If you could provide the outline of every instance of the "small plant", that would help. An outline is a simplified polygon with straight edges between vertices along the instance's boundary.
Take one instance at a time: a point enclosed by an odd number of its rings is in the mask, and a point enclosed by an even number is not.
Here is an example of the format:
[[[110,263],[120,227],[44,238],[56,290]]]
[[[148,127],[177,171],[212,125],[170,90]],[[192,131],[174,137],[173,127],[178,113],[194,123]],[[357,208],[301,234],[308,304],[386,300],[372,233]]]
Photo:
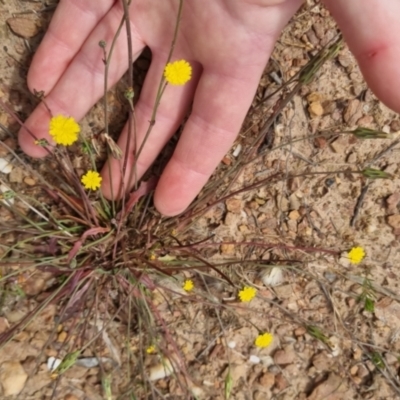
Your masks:
[[[230,368],[228,368],[228,372],[225,379],[225,388],[224,386],[225,394],[225,399],[228,400],[231,396],[232,391],[234,382],[231,374]]]
[[[372,352],[370,355],[371,360],[376,367],[381,370],[385,367],[385,363],[380,353],[375,351],[376,352]]]
[[[323,343],[329,347],[331,346],[329,340],[329,339],[322,331],[320,327],[313,325],[308,325],[307,327],[306,325],[307,332],[313,337],[319,341]]]
[[[376,297],[375,292],[373,288],[372,281],[365,277],[362,286],[362,292],[358,299],[359,301],[364,303],[364,307],[365,311],[372,313],[375,311],[375,301]]]
[[[296,75],[279,89],[282,94],[281,102],[236,162],[212,179],[186,212],[175,218],[162,218],[152,206],[152,193],[157,182],[158,170],[154,169],[142,180],[137,179],[137,162],[156,122],[158,107],[167,86],[183,86],[192,78],[192,66],[184,59],[173,61],[173,50],[181,18],[182,4],[181,0],[171,47],[160,81],[148,128],[142,143],[134,149],[134,164],[128,171],[128,150],[118,146],[110,136],[107,96],[104,96],[104,132],[98,135],[109,157],[120,169],[121,181],[109,200],[104,198],[101,191],[103,179],[99,172],[103,163],[95,135],[82,129],[72,116],[55,115],[50,118],[48,138],[32,138],[35,144],[49,151],[50,162],[43,163],[47,171],[39,173],[29,169],[40,183],[40,189],[32,195],[9,189],[0,194],[1,206],[14,214],[15,219],[0,228],[0,235],[15,234],[15,243],[1,246],[0,266],[6,270],[0,278],[4,297],[12,292],[21,298],[27,296],[18,280],[18,275],[46,273],[51,275],[52,286],[35,299],[37,303],[28,314],[0,335],[0,345],[4,345],[23,329],[52,303],[57,304],[57,325],[62,323],[70,328],[69,340],[62,343],[57,367],[50,372],[55,384],[91,350],[101,368],[103,397],[111,400],[114,394],[113,379],[116,369],[129,383],[120,398],[146,398],[149,394],[164,392],[155,382],[161,379],[175,379],[185,399],[195,392],[186,363],[184,347],[187,326],[193,329],[199,343],[207,342],[207,347],[195,355],[196,362],[212,348],[223,347],[229,361],[229,346],[215,345],[218,327],[223,337],[237,324],[249,325],[259,333],[246,343],[261,350],[273,345],[275,337],[269,330],[269,325],[289,321],[306,328],[305,332],[331,348],[328,334],[332,329],[318,319],[318,311],[306,319],[283,307],[280,302],[264,297],[264,292],[255,282],[257,273],[272,266],[263,259],[265,251],[270,251],[277,267],[293,272],[311,257],[328,256],[334,258],[341,254],[340,250],[307,243],[288,243],[279,239],[270,242],[264,237],[246,239],[242,241],[217,240],[214,236],[196,233],[196,223],[213,208],[238,195],[254,193],[296,178],[317,175],[357,174],[360,179],[387,179],[391,176],[382,170],[370,168],[327,171],[298,170],[270,173],[233,189],[241,172],[271,151],[262,147],[267,133],[284,107],[302,87],[310,83],[323,63],[336,56],[341,46],[340,38],[322,50]],[[136,142],[133,74],[130,69],[124,96],[129,112],[128,142]],[[104,84],[106,94],[108,86],[108,71],[116,39],[125,23],[129,28],[129,16],[126,10],[118,32],[110,46],[103,40],[99,44],[104,56],[105,73]],[[363,301],[365,310],[373,313],[376,299],[371,282],[365,277],[359,301]],[[243,256],[213,259],[208,250],[232,246],[243,251]],[[389,138],[382,132],[360,127],[347,133],[359,139]],[[235,397],[231,363],[220,387],[226,399]],[[327,132],[279,143],[273,150],[289,148],[293,143],[317,137],[332,138],[337,133]],[[119,358],[107,334],[114,329],[118,332],[118,342],[124,343],[123,360]],[[351,264],[358,265],[366,256],[363,247],[354,247],[347,254]],[[329,292],[319,278],[300,271],[299,281],[311,280],[319,283],[325,295]],[[118,368],[98,355],[105,347],[117,361]],[[273,310],[262,315],[251,308],[264,301]],[[203,319],[207,320],[211,315],[217,322],[208,333],[207,324],[197,326]],[[72,160],[71,145],[82,163],[78,167]],[[158,369],[148,370],[149,360],[159,360]],[[375,352],[370,357],[378,368],[382,367]],[[257,327],[250,319],[249,314],[257,313]],[[238,301],[247,305],[238,304],[242,314],[235,309]],[[22,212],[17,205],[25,207],[29,212]],[[17,263],[20,267],[16,273],[12,269]],[[16,160],[20,159],[17,153],[11,152]],[[130,68],[133,63],[132,53],[129,60]],[[188,323],[180,330],[179,324]],[[178,317],[172,322],[171,315]]]

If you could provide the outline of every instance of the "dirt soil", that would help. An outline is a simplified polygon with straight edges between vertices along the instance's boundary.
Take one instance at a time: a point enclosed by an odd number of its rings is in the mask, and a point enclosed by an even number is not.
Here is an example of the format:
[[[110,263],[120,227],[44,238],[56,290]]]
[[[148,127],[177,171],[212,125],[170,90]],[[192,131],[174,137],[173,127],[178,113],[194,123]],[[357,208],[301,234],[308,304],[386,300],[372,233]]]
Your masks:
[[[192,229],[192,235],[201,239],[213,233],[213,242],[252,242],[275,243],[269,247],[246,247],[228,243],[207,253],[210,261],[251,258],[263,260],[265,267],[235,266],[235,274],[241,275],[243,282],[258,287],[258,297],[247,305],[239,303],[233,291],[217,281],[210,295],[234,307],[236,316],[179,299],[173,313],[160,297],[159,310],[173,330],[193,381],[193,389],[201,399],[223,399],[225,380],[229,364],[233,385],[231,399],[306,399],[310,400],[369,399],[396,399],[400,397],[400,323],[399,264],[400,206],[399,151],[400,117],[380,103],[366,85],[351,53],[344,46],[337,57],[323,66],[316,79],[297,94],[277,119],[263,148],[273,148],[240,175],[236,187],[276,172],[305,174],[238,195],[212,208]],[[0,351],[0,398],[6,398],[7,381],[22,382],[15,398],[22,399],[100,399],[107,398],[103,393],[100,368],[75,365],[57,380],[56,389],[47,365],[49,357],[59,357],[59,352],[73,323],[57,324],[57,306],[50,306]],[[32,56],[49,23],[53,7],[42,2],[0,1],[0,37],[2,44],[0,63],[0,99],[6,102],[23,121],[38,103],[26,88],[26,76]],[[257,93],[254,106],[281,83],[287,81],[338,33],[335,23],[319,1],[309,0],[284,31],[276,46]],[[20,281],[26,295],[14,297],[0,308],[0,334],[37,304],[33,298],[46,288],[48,276],[44,275]],[[128,337],[116,320],[103,335],[104,351],[96,355],[113,359],[118,365],[125,366],[127,342],[133,350],[139,346],[137,336]],[[246,144],[263,126],[263,114],[277,98],[273,98],[247,118],[237,143],[224,159],[220,170],[235,161],[237,146]],[[8,174],[0,173],[0,180],[16,190],[28,193],[38,184],[20,164]],[[183,399],[182,389],[173,378],[158,379],[149,398]],[[390,139],[360,140],[349,134],[340,134],[362,126],[393,134]],[[123,125],[124,106],[118,88],[109,94],[116,133]],[[257,328],[274,334],[273,345],[260,350],[253,345]],[[374,167],[393,175],[393,179],[371,180],[355,172],[366,167]],[[101,129],[101,106],[97,105],[83,122],[83,129]],[[349,264],[346,252],[354,246],[363,246],[367,257],[358,265]],[[0,124],[15,133],[19,127],[11,116],[0,110]],[[368,289],[375,304],[374,312],[367,312],[359,299]],[[125,384],[116,368],[113,379],[114,399]],[[338,132],[336,136],[295,141],[324,131]],[[0,130],[0,138],[13,148],[17,148],[15,139]],[[157,355],[149,354],[144,362],[147,369],[157,364]],[[144,57],[135,68],[143,76],[149,61]],[[0,206],[0,222],[10,219],[10,214]],[[317,341],[318,332],[305,328],[304,321],[324,332]],[[39,169],[43,161],[26,160]],[[91,325],[87,328],[94,334],[102,327]],[[0,148],[2,158],[10,159],[10,155]],[[13,244],[12,236],[4,244]],[[344,252],[339,258],[334,252]],[[89,351],[82,356],[94,356]]]

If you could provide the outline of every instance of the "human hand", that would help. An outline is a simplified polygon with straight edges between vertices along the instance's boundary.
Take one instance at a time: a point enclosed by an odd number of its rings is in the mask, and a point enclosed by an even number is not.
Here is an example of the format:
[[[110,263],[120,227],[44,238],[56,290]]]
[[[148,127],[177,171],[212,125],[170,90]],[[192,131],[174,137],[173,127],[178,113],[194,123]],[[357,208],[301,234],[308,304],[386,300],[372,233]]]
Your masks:
[[[197,195],[235,139],[255,93],[259,80],[276,40],[284,26],[301,4],[302,0],[215,0],[209,3],[202,0],[185,0],[183,12],[173,59],[186,59],[193,67],[192,81],[181,87],[167,86],[157,113],[156,123],[137,163],[137,173],[140,178],[179,126],[193,99],[192,111],[173,155],[161,176],[154,197],[155,206],[164,215],[175,215],[183,211]],[[123,14],[122,2],[111,0],[97,0],[95,8],[92,0],[61,0],[48,30],[34,58],[28,74],[28,84],[31,90],[43,90],[46,94],[46,103],[55,115],[62,114],[80,120],[103,94],[104,74],[103,53],[98,44],[101,39],[111,43]],[[400,2],[393,0],[325,0],[327,6],[337,21],[370,87],[383,102],[396,111],[400,111],[400,46],[398,42],[400,27],[397,20],[400,13]],[[136,126],[139,146],[147,130],[156,96],[157,86],[164,69],[170,47],[177,16],[178,0],[131,0],[130,13],[134,59],[147,44],[152,52],[152,62],[139,100],[135,107]],[[126,34],[124,29],[117,42],[109,72],[109,85],[115,84],[127,69],[128,61]],[[25,123],[37,137],[50,139],[48,135],[49,113],[41,103]],[[35,145],[32,137],[23,128],[19,135],[20,146],[29,156],[40,157],[47,154],[43,148]],[[118,192],[120,179],[120,160],[109,159],[112,173],[113,194]],[[111,198],[110,178],[107,165],[103,170],[103,194]],[[126,125],[119,140],[120,149],[126,149],[127,131]],[[133,162],[133,143],[129,143],[128,172]]]

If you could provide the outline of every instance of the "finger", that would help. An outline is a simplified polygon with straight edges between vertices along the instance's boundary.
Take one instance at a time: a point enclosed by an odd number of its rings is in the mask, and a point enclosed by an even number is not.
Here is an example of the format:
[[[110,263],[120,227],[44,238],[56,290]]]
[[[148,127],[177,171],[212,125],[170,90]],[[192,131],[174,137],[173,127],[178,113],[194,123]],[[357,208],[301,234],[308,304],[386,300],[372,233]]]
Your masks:
[[[396,0],[324,0],[327,6],[338,23],[351,50],[356,57],[367,83],[377,96],[392,109],[400,113],[400,72],[399,68],[400,58],[400,25],[398,19],[400,12],[400,2]]]
[[[157,208],[163,215],[175,215],[183,211],[195,197],[204,185],[220,161],[229,149],[238,133],[255,93],[263,66],[254,67],[254,73],[250,69],[245,79],[229,78],[210,71],[204,72],[197,87],[192,113],[186,125],[176,149],[161,177],[156,190],[154,200]]]
[[[145,138],[151,121],[159,83],[163,74],[166,62],[165,56],[161,58],[155,54],[145,80],[139,100],[135,107],[135,119],[136,141],[133,133],[128,141],[128,124],[126,124],[119,138],[118,145],[125,152],[128,148],[128,162],[124,177],[124,187],[127,187],[134,162],[135,142],[137,143],[137,151],[145,139],[145,145],[135,165],[135,176],[138,180],[150,166],[168,141],[175,133],[189,109],[198,80],[201,69],[196,63],[190,62],[192,66],[192,78],[185,86],[167,86],[163,95],[156,114],[155,123],[146,139]],[[117,160],[111,157],[102,170],[103,179],[102,192],[109,199],[116,198],[121,188],[123,160]],[[134,181],[130,183],[129,190],[133,185]]]
[[[50,92],[86,39],[97,24],[106,14],[113,5],[114,0],[107,0],[97,1],[95,7],[92,0],[61,0],[55,12],[45,36],[36,52],[29,70],[28,77],[28,85],[31,90],[35,89],[39,91],[43,90],[46,94]]]
[[[53,89],[45,100],[53,115],[60,114],[73,117],[77,120],[81,120],[87,112],[100,98],[104,93],[104,74],[103,51],[98,44],[100,40],[105,40],[109,47],[122,18],[123,12],[118,2],[93,31]],[[34,139],[28,132],[28,128],[38,138],[43,138],[51,142],[48,132],[48,127],[50,116],[43,102],[35,110],[25,123],[27,129],[21,128],[19,135],[19,142],[23,151],[34,157],[40,157],[48,154],[44,149],[34,144]],[[127,41],[124,29],[117,40],[111,61],[108,78],[110,87],[118,81],[126,70],[128,65]],[[132,41],[134,60],[139,55],[144,46],[143,40],[133,34]]]
[[[263,53],[255,52],[252,57],[238,59],[234,64],[230,57],[227,62],[214,62],[204,71],[197,88],[191,115],[186,124],[174,154],[164,170],[156,189],[154,196],[154,203],[159,212],[167,216],[174,216],[184,211],[200,191],[232,144],[239,132],[242,123],[256,91],[262,72],[271,53],[276,39],[289,19],[300,5],[301,1],[293,0],[284,2],[280,6],[272,7],[264,23],[271,28],[268,35],[263,39]],[[230,52],[234,56],[235,52],[231,50],[226,50],[226,55]]]

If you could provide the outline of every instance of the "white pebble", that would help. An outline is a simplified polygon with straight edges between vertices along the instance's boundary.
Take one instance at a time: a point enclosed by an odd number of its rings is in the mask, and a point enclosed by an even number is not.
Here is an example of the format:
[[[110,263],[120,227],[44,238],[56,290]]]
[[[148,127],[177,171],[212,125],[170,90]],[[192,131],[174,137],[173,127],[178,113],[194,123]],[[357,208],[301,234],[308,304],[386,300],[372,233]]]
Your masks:
[[[253,364],[259,364],[261,360],[260,359],[259,357],[255,355],[251,355],[249,359],[249,362]]]
[[[272,287],[277,286],[283,282],[284,278],[282,268],[276,266],[271,269],[265,271],[261,277],[261,280],[265,286],[270,286]]]
[[[236,342],[232,341],[229,341],[228,343],[228,347],[232,349],[234,349],[236,346]]]
[[[261,358],[261,362],[264,366],[268,367],[274,364],[274,361],[272,357],[270,356],[265,356]]]
[[[170,376],[173,372],[173,368],[171,363],[168,359],[164,359],[163,362],[156,365],[150,368],[149,373],[149,380],[152,381],[158,380]]]
[[[196,398],[200,398],[204,396],[204,390],[197,386],[192,386],[191,389],[192,393]]]
[[[52,372],[61,364],[62,360],[54,357],[49,357],[47,361],[47,366],[48,370]]]
[[[242,145],[240,144],[238,144],[232,154],[234,158],[238,157],[238,156],[240,153],[242,149]]]
[[[338,338],[334,336],[333,336],[329,338],[329,342],[331,346],[331,353],[333,357],[336,357],[340,355],[342,351],[340,346],[340,342]]]
[[[12,173],[11,172],[13,168],[12,164],[10,162],[3,158],[0,158],[0,172],[6,174]]]

